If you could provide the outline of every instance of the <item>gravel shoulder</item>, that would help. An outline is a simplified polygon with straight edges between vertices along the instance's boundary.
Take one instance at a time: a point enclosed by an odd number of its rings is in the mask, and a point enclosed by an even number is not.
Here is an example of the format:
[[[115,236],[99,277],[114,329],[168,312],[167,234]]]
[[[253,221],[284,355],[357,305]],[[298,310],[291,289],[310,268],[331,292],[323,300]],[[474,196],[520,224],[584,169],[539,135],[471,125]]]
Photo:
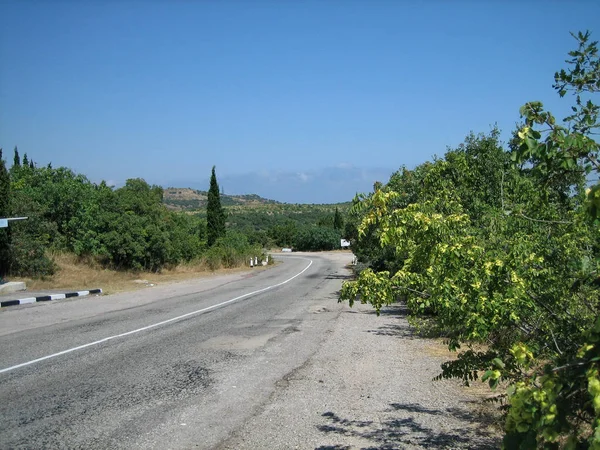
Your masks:
[[[398,305],[386,308],[379,317],[367,305],[356,305],[351,309],[345,304],[336,323],[318,351],[302,366],[290,373],[278,382],[276,390],[258,413],[217,448],[222,449],[287,449],[291,448],[338,449],[499,448],[501,443],[499,432],[487,415],[481,414],[481,398],[453,380],[431,381],[440,371],[440,363],[447,359],[442,353],[439,341],[421,338],[414,335],[406,319],[403,307]]]

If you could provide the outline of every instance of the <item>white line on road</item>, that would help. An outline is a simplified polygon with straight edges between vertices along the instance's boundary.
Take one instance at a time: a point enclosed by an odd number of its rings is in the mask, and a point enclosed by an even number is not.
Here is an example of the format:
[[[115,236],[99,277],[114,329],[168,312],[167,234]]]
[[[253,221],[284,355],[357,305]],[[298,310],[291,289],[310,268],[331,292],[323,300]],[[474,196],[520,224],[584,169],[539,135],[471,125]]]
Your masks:
[[[309,263],[303,270],[292,277],[280,283],[266,287],[262,289],[247,293],[232,299],[195,311],[153,324],[137,329],[116,335],[107,337],[96,341],[75,347],[13,366],[0,370],[0,373],[4,373],[49,359],[99,344],[115,339],[131,335],[154,328],[211,310],[215,309],[243,298],[257,294],[283,285],[293,280],[302,274],[314,263],[311,259]]]

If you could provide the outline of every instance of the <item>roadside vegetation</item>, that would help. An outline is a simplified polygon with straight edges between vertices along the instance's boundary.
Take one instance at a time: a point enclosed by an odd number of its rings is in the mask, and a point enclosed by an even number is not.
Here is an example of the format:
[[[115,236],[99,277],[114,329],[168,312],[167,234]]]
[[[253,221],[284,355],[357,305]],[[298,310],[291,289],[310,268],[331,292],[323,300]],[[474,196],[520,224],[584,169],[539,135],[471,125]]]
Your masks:
[[[485,134],[470,134],[458,148],[448,150],[445,155],[411,169],[403,168],[393,174],[387,184],[377,186],[372,193],[356,197],[349,221],[354,224],[354,250],[361,266],[356,280],[344,283],[340,301],[371,303],[377,310],[400,299],[408,304],[413,325],[442,336],[458,357],[443,364],[440,378],[459,378],[467,384],[482,380],[495,390],[505,417],[504,448],[600,448],[600,183],[599,143],[594,139],[600,129],[598,104],[591,102],[600,89],[600,62],[596,42],[591,42],[589,33],[574,34],[579,46],[569,54],[568,67],[556,73],[554,86],[560,97],[572,97],[572,114],[560,122],[536,100],[521,107],[521,120],[507,147],[502,146],[497,129]]]
[[[340,248],[340,238],[345,237],[347,231],[344,226],[346,216],[352,202],[333,204],[288,204],[262,198],[256,195],[221,195],[221,200],[226,216],[227,229],[236,231],[246,236],[251,244],[256,244],[268,248],[290,247],[296,250],[330,250]],[[206,219],[206,206],[208,202],[208,193],[189,189],[169,188],[165,190],[164,203],[169,209],[183,211],[197,216],[202,219]]]
[[[185,267],[184,273],[191,267],[207,270],[228,269],[248,265],[252,256],[263,260],[271,247],[292,246],[299,249],[327,250],[339,247],[341,214],[320,205],[288,205],[262,199],[257,196],[241,196],[243,202],[229,201],[232,211],[223,205],[214,166],[206,199],[201,210],[175,209],[165,201],[163,187],[150,185],[142,179],[128,179],[124,186],[116,189],[103,182],[99,184],[92,183],[85,176],[65,167],[54,168],[50,165],[40,167],[25,153],[22,157],[16,147],[9,170],[0,152],[0,218],[28,216],[27,220],[10,222],[9,228],[0,228],[0,277],[17,276],[33,279],[53,277],[60,265],[76,258],[78,263],[103,270],[154,273]],[[277,205],[277,212],[256,209],[257,205]],[[168,190],[178,192],[175,187]]]

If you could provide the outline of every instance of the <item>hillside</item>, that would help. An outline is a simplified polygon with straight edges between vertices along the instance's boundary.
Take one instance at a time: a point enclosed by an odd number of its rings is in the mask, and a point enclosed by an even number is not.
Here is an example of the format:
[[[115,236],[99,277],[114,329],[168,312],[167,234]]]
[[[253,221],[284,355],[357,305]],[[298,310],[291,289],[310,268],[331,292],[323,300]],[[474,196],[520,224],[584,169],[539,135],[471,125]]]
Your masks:
[[[305,214],[310,211],[315,212],[333,213],[337,206],[341,211],[346,211],[349,207],[351,202],[332,204],[296,204],[284,203],[264,198],[256,194],[234,195],[221,194],[221,204],[227,209],[230,214],[244,213],[249,211],[256,212],[263,212],[271,215],[283,212],[293,214]],[[176,211],[197,211],[201,214],[206,207],[208,192],[187,188],[168,187],[164,189],[163,198],[163,202],[167,208]]]
[[[190,188],[183,188],[169,187],[164,190],[163,199],[163,203],[170,209],[178,211],[192,211],[206,208],[208,191],[195,190]],[[239,206],[246,208],[252,209],[259,206],[268,205],[280,204],[279,202],[263,198],[255,194],[241,195],[231,195],[221,194],[221,203],[224,207]]]
[[[334,214],[337,209],[345,217],[351,206],[351,202],[332,204],[301,204],[283,203],[263,198],[255,194],[247,195],[225,195],[221,194],[221,202],[226,211],[228,228],[245,234],[252,243],[257,242],[266,247],[275,243],[280,246],[290,246],[299,229],[316,225],[327,227],[333,227]],[[187,213],[201,219],[206,219],[207,192],[186,188],[177,188],[171,187],[164,190],[163,203],[171,210]]]

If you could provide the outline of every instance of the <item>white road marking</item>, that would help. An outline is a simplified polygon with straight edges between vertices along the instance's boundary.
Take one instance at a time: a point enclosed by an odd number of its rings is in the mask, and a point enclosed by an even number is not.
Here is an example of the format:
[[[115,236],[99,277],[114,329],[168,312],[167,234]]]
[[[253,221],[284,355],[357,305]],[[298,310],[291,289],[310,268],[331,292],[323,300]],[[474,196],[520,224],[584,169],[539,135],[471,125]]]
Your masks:
[[[292,277],[280,283],[263,288],[214,305],[153,324],[117,335],[111,336],[92,342],[75,347],[19,364],[0,370],[0,373],[4,373],[49,359],[53,358],[79,350],[106,342],[115,339],[131,335],[154,328],[170,323],[220,307],[234,302],[243,298],[257,294],[283,285],[293,280],[302,274],[314,263],[311,259],[309,263],[303,270]]]

